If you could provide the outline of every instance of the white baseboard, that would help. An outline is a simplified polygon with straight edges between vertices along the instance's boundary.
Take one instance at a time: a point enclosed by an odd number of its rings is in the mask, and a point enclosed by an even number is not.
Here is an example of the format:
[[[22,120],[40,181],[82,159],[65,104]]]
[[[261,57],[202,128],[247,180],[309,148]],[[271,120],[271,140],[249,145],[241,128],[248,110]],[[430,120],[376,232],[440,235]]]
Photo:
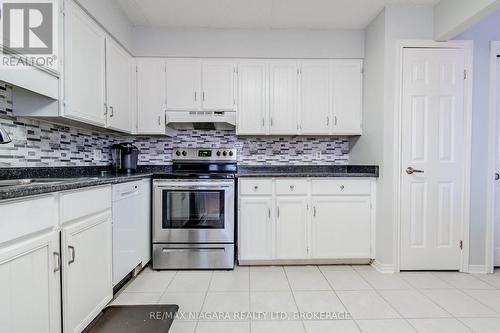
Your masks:
[[[395,272],[394,265],[390,264],[383,264],[376,260],[374,260],[371,264],[371,266],[375,268],[378,271],[382,273],[393,273]]]
[[[487,268],[486,265],[469,265],[469,268],[468,273],[475,274],[487,274],[489,273]]]

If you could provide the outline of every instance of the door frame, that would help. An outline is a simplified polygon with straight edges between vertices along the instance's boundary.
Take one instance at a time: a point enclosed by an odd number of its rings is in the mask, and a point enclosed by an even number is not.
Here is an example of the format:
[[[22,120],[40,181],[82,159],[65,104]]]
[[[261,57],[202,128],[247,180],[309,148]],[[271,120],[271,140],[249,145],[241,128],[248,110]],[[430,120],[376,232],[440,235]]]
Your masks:
[[[488,147],[488,170],[487,175],[494,175],[497,167],[496,162],[497,158],[496,153],[497,130],[496,124],[497,118],[497,102],[496,93],[497,83],[500,78],[497,77],[496,66],[499,66],[497,55],[500,55],[500,41],[490,41],[490,60],[489,67],[490,71],[489,84],[489,124]],[[495,181],[488,181],[487,186],[487,199],[486,232],[486,247],[485,251],[486,257],[485,262],[486,266],[485,269],[486,273],[493,273],[494,269],[494,255],[495,239],[494,235],[495,231],[495,200],[496,196],[495,191]]]
[[[403,52],[405,48],[432,48],[463,49],[465,53],[465,69],[467,72],[467,78],[464,84],[464,107],[465,117],[464,124],[465,134],[464,138],[465,142],[464,181],[463,187],[464,195],[462,204],[464,217],[460,226],[463,243],[461,254],[459,272],[469,272],[469,239],[470,217],[470,177],[471,155],[471,135],[472,113],[472,89],[473,67],[473,41],[458,41],[439,42],[424,40],[401,40],[396,43],[396,61],[395,80],[394,129],[394,168],[393,173],[394,184],[393,199],[395,203],[394,208],[394,233],[393,238],[395,271],[400,272],[401,248],[401,230],[402,218],[401,211],[402,164],[402,105],[403,71]]]

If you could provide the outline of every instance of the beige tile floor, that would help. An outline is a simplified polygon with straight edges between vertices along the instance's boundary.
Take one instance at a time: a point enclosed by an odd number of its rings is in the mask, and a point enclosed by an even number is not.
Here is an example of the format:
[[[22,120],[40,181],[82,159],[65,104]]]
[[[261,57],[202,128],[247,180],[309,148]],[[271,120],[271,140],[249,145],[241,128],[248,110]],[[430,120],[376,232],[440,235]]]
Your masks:
[[[408,272],[393,274],[381,274],[369,266],[345,266],[304,266],[238,267],[233,271],[153,271],[147,268],[137,277],[126,285],[114,300],[112,304],[179,304],[181,312],[277,312],[296,313],[347,312],[353,317],[348,320],[277,320],[234,318],[227,320],[209,320],[205,318],[175,321],[170,333],[187,332],[191,333],[209,332],[296,333],[352,332],[377,333],[403,333],[410,332],[433,333],[461,332],[500,333],[500,269],[491,275],[475,275],[451,272]]]

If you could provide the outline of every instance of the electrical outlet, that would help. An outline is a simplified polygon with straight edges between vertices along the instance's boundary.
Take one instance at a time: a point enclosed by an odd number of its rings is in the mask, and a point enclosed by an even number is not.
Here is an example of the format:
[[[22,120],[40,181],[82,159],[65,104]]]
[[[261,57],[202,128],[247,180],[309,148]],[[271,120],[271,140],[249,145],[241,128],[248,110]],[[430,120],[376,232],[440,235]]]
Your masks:
[[[315,156],[316,160],[320,160],[322,157],[322,152],[320,151],[316,151]]]
[[[93,150],[93,160],[96,161],[101,161],[102,159],[102,150],[100,149],[97,149]]]

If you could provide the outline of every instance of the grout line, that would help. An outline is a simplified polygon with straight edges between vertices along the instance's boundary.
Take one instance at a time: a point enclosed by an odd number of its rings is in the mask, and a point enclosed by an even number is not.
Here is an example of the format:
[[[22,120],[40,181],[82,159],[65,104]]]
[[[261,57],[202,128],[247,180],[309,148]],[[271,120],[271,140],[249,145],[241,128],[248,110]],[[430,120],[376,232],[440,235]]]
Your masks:
[[[300,314],[300,310],[295,297],[294,291],[289,280],[288,273],[287,275],[287,270],[283,267],[282,267],[288,284],[290,289],[291,294],[295,304],[298,313],[299,312]],[[307,332],[305,324],[303,320],[301,320],[301,322],[303,329],[305,333]]]
[[[214,272],[213,270],[209,272],[211,272],[210,279],[210,280],[207,287],[200,311],[201,313],[203,310],[204,306],[206,302],[206,301],[210,286],[212,282],[214,274]],[[196,323],[194,332],[196,332],[198,328],[199,320],[197,320]]]

